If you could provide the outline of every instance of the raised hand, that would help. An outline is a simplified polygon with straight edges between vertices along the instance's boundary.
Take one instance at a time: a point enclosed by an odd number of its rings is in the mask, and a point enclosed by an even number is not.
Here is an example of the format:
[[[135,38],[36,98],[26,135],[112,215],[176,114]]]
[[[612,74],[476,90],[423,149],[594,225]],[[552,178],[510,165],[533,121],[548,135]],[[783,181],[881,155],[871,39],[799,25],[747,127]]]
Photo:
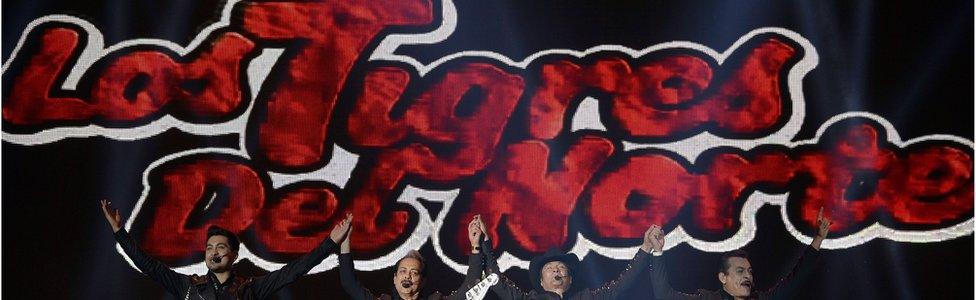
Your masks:
[[[646,252],[651,252],[651,250],[658,252],[662,252],[664,245],[664,237],[662,229],[659,225],[654,224],[647,229],[644,234],[644,241],[641,247],[642,250]]]
[[[104,199],[100,201],[103,212],[106,219],[112,228],[113,232],[118,232],[121,228],[121,217],[118,209],[113,209],[110,202]]]
[[[818,229],[817,234],[812,241],[811,245],[814,249],[819,250],[822,242],[826,237],[829,232],[829,228],[832,223],[829,219],[823,216],[823,207],[820,207],[817,217]]]
[[[348,235],[353,217],[351,213],[346,215],[346,218],[341,221],[334,227],[330,233],[330,238],[334,242],[338,244],[344,241],[344,240]]]
[[[652,245],[654,246],[654,250],[658,252],[662,252],[665,245],[665,235],[662,228],[660,226],[656,226],[656,227],[652,233],[652,241],[653,239]]]
[[[480,215],[475,215],[469,223],[468,228],[468,237],[470,242],[472,246],[477,246],[483,233],[479,225],[480,219]]]
[[[477,222],[481,232],[482,232],[483,239],[487,240],[488,239],[491,237],[487,236],[487,230],[485,225],[483,221],[480,217],[480,215],[478,215],[478,222]]]
[[[823,207],[820,207],[817,217],[818,227],[818,233],[817,237],[824,238],[826,237],[829,231],[829,228],[832,223],[829,219],[823,216]]]
[[[664,252],[664,232],[661,228],[661,225],[653,224],[644,234],[644,238],[650,245],[650,249],[655,251],[659,253]]]
[[[479,251],[478,247],[481,240],[485,232],[483,223],[481,222],[480,215],[476,215],[469,223],[468,228],[468,237],[471,244],[472,249],[472,253],[478,253]]]

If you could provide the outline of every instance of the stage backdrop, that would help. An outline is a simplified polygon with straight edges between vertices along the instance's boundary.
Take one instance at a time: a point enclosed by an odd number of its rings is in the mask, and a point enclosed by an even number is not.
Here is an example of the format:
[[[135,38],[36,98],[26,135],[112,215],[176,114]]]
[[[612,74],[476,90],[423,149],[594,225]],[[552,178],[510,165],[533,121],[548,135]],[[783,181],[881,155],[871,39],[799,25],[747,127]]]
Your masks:
[[[466,269],[466,223],[477,213],[485,219],[504,273],[526,289],[528,259],[553,247],[584,257],[577,283],[594,287],[616,277],[636,250],[644,230],[653,223],[665,226],[672,284],[680,290],[715,289],[719,253],[739,248],[750,251],[759,287],[768,287],[791,267],[795,255],[812,239],[818,207],[835,222],[802,299],[973,298],[973,2],[963,1],[650,1],[646,2],[390,0],[386,1],[52,1],[3,2],[3,156],[2,160],[3,296],[24,299],[137,299],[170,297],[121,256],[97,202],[107,198],[121,210],[127,228],[146,252],[184,274],[205,273],[202,253],[206,226],[218,224],[242,235],[240,271],[252,275],[274,270],[320,243],[343,214],[354,213],[352,244],[361,281],[376,291],[390,291],[393,263],[410,249],[420,249],[430,263],[430,290],[452,291]],[[333,255],[275,297],[282,299],[343,298]],[[632,292],[635,299],[650,299],[649,283]]]

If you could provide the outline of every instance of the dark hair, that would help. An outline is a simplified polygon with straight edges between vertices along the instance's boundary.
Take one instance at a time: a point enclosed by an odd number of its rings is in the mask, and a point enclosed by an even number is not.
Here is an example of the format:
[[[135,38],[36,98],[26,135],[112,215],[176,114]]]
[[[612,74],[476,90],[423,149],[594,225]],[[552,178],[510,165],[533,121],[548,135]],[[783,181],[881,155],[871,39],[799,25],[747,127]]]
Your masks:
[[[728,274],[727,271],[730,266],[729,261],[732,257],[737,257],[749,260],[748,259],[748,254],[746,251],[739,249],[741,250],[735,250],[728,252],[724,253],[721,258],[720,268],[719,272],[724,274]]]
[[[420,265],[420,274],[421,278],[426,278],[427,273],[426,263],[422,255],[416,250],[411,250],[396,262],[395,267],[398,269],[401,262],[408,258],[413,258],[419,261]]]
[[[223,236],[227,238],[229,246],[233,252],[237,252],[239,248],[240,242],[237,235],[221,227],[213,225],[208,228],[207,233],[207,240],[213,236]]]

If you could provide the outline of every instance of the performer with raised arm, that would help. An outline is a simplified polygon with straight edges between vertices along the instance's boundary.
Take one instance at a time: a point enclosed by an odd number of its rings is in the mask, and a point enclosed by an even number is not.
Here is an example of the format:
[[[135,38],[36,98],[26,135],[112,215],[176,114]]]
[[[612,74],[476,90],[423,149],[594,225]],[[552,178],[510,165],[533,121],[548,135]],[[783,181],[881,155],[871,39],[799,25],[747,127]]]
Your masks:
[[[819,253],[820,245],[828,233],[831,221],[823,216],[823,207],[817,215],[818,225],[818,233],[809,246],[804,249],[790,273],[771,288],[763,291],[755,291],[751,265],[745,252],[741,250],[734,251],[724,254],[717,274],[719,280],[722,284],[722,289],[715,291],[700,289],[694,294],[678,292],[673,289],[668,282],[667,269],[663,255],[664,241],[664,236],[660,227],[656,225],[652,226],[652,237],[653,253],[651,261],[652,266],[651,277],[653,291],[655,298],[665,300],[688,300],[697,299],[713,300],[775,299],[791,299],[795,298],[800,287],[812,271]]]
[[[501,299],[619,299],[623,293],[634,287],[640,279],[640,275],[649,265],[651,245],[651,228],[643,234],[643,242],[636,254],[622,274],[615,280],[611,281],[596,289],[581,289],[573,285],[573,280],[580,272],[578,266],[580,261],[575,254],[565,254],[554,249],[549,250],[543,255],[533,258],[530,263],[529,276],[533,289],[527,292],[520,289],[512,282],[500,274],[497,262],[491,254],[491,243],[486,239],[481,241],[481,248],[486,261],[486,272],[495,273],[502,277],[498,284],[492,285],[491,290]]]
[[[484,225],[480,225],[480,217],[476,216],[469,224],[468,230],[472,248],[469,258],[468,270],[460,288],[446,297],[439,292],[425,293],[424,288],[427,279],[426,266],[424,259],[418,251],[412,250],[399,260],[396,264],[396,270],[392,277],[394,293],[377,295],[362,286],[355,277],[353,260],[351,256],[350,241],[352,234],[347,235],[341,242],[339,259],[340,279],[344,290],[354,300],[391,299],[465,299],[465,292],[477,283],[482,273],[482,259],[478,247],[478,241],[482,238]]]
[[[283,287],[291,283],[309,271],[335,249],[338,241],[343,240],[348,233],[352,219],[351,214],[334,227],[329,236],[317,248],[277,270],[260,277],[247,277],[233,273],[233,264],[238,257],[239,239],[234,233],[216,226],[211,226],[208,230],[205,247],[205,262],[209,271],[204,276],[192,275],[188,276],[175,272],[165,265],[142,252],[121,225],[122,221],[118,210],[112,210],[110,201],[102,200],[101,204],[103,212],[115,235],[115,239],[137,268],[162,286],[172,295],[178,299],[265,299]]]

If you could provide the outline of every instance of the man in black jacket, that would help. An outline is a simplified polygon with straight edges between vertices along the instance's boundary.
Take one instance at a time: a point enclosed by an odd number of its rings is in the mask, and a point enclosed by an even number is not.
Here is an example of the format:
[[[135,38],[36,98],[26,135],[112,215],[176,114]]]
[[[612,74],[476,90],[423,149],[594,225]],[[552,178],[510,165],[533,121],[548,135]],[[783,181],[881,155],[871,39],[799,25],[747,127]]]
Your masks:
[[[530,262],[529,273],[531,282],[534,288],[527,292],[520,289],[513,283],[503,276],[499,283],[490,288],[502,300],[517,299],[618,299],[639,281],[641,273],[648,267],[651,245],[651,228],[644,232],[642,244],[624,272],[615,280],[607,283],[595,290],[587,289],[579,289],[577,285],[573,285],[573,279],[579,272],[578,268],[579,260],[575,254],[565,254],[553,249],[535,258]],[[497,263],[491,254],[491,243],[483,239],[481,246],[486,263],[486,271],[490,273],[498,273]]]
[[[817,215],[818,225],[818,234],[812,241],[810,246],[805,248],[791,272],[770,289],[762,291],[754,291],[754,284],[751,265],[745,252],[740,250],[731,252],[723,255],[719,271],[717,275],[722,285],[722,289],[715,291],[701,289],[696,293],[692,294],[679,292],[672,289],[668,282],[667,269],[663,255],[664,241],[664,234],[659,226],[653,224],[651,231],[653,252],[651,262],[652,266],[651,279],[655,298],[665,300],[695,300],[702,299],[706,300],[783,299],[791,299],[795,298],[800,286],[811,273],[816,261],[821,243],[825,238],[829,230],[830,220],[823,217],[822,207]]]
[[[468,270],[460,288],[446,297],[438,292],[422,295],[424,285],[427,278],[426,265],[422,256],[415,250],[411,251],[396,263],[396,270],[393,277],[393,284],[395,293],[376,296],[373,292],[361,286],[354,274],[354,267],[349,245],[352,234],[347,235],[341,242],[339,260],[341,282],[344,289],[354,300],[365,300],[380,299],[384,300],[399,299],[427,299],[431,300],[452,299],[465,299],[465,292],[476,284],[482,274],[482,259],[478,247],[478,242],[483,236],[484,225],[480,223],[480,216],[476,216],[469,224],[468,230],[473,252],[469,257]]]
[[[238,255],[239,241],[236,235],[220,227],[212,226],[208,229],[205,258],[208,274],[201,276],[196,275],[188,276],[175,272],[165,265],[142,252],[121,225],[121,217],[118,211],[111,208],[109,202],[102,199],[101,203],[104,214],[114,233],[117,242],[139,270],[161,285],[172,295],[178,299],[211,299],[218,300],[241,299],[265,299],[283,287],[305,274],[324,259],[348,233],[353,216],[349,215],[334,227],[329,237],[309,253],[275,271],[261,277],[246,277],[233,274],[232,266]]]

